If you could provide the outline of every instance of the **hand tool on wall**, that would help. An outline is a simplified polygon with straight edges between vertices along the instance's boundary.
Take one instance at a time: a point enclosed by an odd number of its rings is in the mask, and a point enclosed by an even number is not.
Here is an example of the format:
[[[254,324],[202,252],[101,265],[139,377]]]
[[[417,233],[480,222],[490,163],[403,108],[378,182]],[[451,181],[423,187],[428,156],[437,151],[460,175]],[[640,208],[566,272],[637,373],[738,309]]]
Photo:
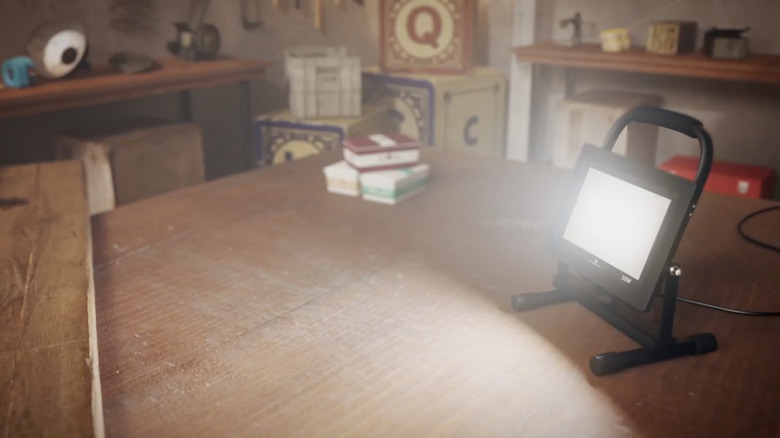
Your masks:
[[[241,0],[242,16],[242,20],[243,28],[249,30],[261,28],[263,24],[261,16],[261,7],[258,0]]]
[[[313,15],[314,27],[318,30],[322,30],[323,22],[322,14],[323,12],[322,0],[314,0],[314,8]]]
[[[218,29],[214,26],[210,24],[204,24],[203,22],[210,0],[193,0],[191,3],[187,21],[174,23],[177,33],[176,40],[168,43],[167,47],[170,52],[185,60],[191,61],[209,59],[214,58],[218,52],[221,44],[221,38]]]
[[[578,11],[572,18],[564,19],[560,20],[559,24],[560,28],[565,28],[571,24],[573,31],[572,36],[569,42],[571,47],[578,46],[582,41],[582,22],[581,15]]]

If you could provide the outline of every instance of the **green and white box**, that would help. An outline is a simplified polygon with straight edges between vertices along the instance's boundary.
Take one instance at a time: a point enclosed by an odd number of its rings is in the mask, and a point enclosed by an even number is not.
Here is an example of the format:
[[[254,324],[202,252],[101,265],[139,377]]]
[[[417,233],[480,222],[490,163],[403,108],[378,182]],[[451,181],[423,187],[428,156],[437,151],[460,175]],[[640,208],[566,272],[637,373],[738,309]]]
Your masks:
[[[422,191],[426,185],[430,167],[426,164],[419,164],[415,166],[406,168],[372,172],[367,172],[360,174],[360,184],[362,196],[364,200],[388,204],[395,204]]]
[[[343,160],[327,166],[323,170],[325,175],[328,192],[333,193],[356,197],[360,195],[360,190],[359,171]]]

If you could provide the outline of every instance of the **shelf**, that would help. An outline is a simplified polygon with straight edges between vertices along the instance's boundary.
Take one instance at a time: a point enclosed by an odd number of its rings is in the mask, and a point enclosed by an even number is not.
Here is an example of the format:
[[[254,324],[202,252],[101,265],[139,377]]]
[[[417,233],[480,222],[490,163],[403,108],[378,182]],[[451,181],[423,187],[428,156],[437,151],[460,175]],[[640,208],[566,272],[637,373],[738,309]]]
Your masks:
[[[46,81],[28,88],[20,89],[0,89],[0,118],[23,116],[57,110],[68,109],[116,101],[193,89],[210,87],[262,77],[271,62],[259,59],[221,59],[199,62],[183,62],[171,57],[159,60],[163,67],[157,71],[135,74],[124,74],[109,70],[107,67],[76,77]]]
[[[742,61],[720,60],[711,59],[700,53],[680,55],[658,55],[645,52],[644,48],[634,48],[628,51],[619,53],[607,53],[602,51],[600,45],[584,44],[573,48],[558,46],[548,42],[527,46],[515,47],[513,51],[518,60],[534,63],[570,67],[681,76],[725,80],[780,84],[780,56],[755,54]]]

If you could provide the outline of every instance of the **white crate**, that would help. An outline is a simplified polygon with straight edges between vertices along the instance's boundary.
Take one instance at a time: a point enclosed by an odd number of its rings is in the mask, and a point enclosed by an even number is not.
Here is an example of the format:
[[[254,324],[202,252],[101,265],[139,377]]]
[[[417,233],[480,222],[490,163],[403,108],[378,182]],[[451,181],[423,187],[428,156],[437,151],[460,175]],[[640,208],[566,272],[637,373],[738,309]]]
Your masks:
[[[662,96],[610,90],[590,90],[565,99],[559,102],[557,110],[557,122],[556,135],[553,153],[553,165],[565,168],[573,168],[583,145],[588,143],[598,146],[602,145],[610,128],[624,113],[638,106],[659,106],[663,103]],[[612,152],[654,165],[658,127],[653,125],[632,123],[617,138]]]
[[[291,114],[299,118],[316,118],[359,117],[361,113],[361,70],[359,57],[348,57],[344,47],[300,47],[285,50],[285,70],[289,84],[289,101]]]

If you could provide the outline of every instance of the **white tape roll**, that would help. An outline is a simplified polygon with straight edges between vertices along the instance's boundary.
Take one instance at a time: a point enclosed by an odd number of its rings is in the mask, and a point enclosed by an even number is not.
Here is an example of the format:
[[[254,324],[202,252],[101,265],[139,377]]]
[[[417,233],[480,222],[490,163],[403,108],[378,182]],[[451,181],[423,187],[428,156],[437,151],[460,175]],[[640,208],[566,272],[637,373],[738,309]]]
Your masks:
[[[33,61],[36,71],[43,76],[49,78],[60,78],[72,72],[79,64],[86,53],[87,43],[86,37],[82,27],[77,24],[65,24],[44,26],[35,33],[27,47],[28,55]]]
[[[83,33],[73,30],[63,30],[50,38],[44,49],[42,61],[48,75],[52,77],[62,77],[70,73],[78,64],[82,58],[86,50],[86,39]]]

